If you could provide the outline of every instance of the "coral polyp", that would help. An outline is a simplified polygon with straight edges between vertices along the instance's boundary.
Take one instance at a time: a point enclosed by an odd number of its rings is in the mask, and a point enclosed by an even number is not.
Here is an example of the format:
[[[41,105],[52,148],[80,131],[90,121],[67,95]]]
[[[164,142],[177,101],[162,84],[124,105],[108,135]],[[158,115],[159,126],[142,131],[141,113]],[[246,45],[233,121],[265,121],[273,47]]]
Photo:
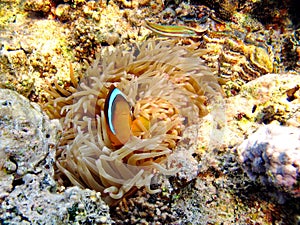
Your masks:
[[[59,144],[57,154],[58,179],[62,180],[65,176],[74,184],[83,188],[87,187],[101,192],[108,203],[113,204],[138,188],[145,187],[149,193],[160,192],[150,188],[151,180],[155,173],[161,173],[167,175],[174,175],[178,170],[175,164],[167,158],[176,150],[177,144],[181,141],[181,137],[187,127],[196,123],[209,112],[207,106],[211,104],[215,97],[221,96],[221,90],[215,78],[199,57],[202,50],[191,51],[181,46],[175,46],[172,42],[163,41],[158,43],[152,42],[147,42],[128,51],[117,49],[110,53],[106,52],[93,63],[87,71],[86,75],[79,84],[72,75],[71,78],[73,85],[65,90],[57,85],[49,88],[50,99],[44,107],[53,118],[60,118],[64,128],[64,132]],[[108,130],[105,102],[108,97],[117,97],[117,93],[124,95],[123,104],[126,100],[132,109],[130,123],[130,134],[128,140],[117,147],[111,141]],[[113,121],[115,124],[124,122],[122,116],[114,115]],[[107,96],[112,85],[119,90],[112,96]],[[121,98],[117,101],[111,101],[110,104],[118,104]],[[114,113],[113,109],[109,113]]]

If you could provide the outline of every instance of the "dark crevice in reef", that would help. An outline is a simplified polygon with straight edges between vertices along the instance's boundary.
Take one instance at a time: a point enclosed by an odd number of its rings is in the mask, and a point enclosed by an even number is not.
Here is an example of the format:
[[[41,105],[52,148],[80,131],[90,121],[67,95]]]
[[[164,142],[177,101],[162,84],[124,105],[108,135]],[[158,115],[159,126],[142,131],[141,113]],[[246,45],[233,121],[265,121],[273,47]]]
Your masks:
[[[18,177],[20,178],[15,178],[12,183],[13,188],[12,191],[18,186],[25,184],[24,183],[23,179],[21,178],[23,177]]]

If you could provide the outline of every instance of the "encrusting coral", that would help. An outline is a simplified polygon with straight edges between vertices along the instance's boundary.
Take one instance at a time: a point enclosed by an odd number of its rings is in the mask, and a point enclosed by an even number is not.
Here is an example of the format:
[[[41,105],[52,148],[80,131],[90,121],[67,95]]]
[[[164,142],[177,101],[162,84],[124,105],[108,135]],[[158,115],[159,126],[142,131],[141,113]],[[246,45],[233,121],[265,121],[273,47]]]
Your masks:
[[[52,118],[60,118],[65,129],[58,147],[57,154],[58,180],[66,175],[73,184],[83,188],[87,187],[101,192],[104,198],[108,204],[113,204],[134,191],[138,188],[145,187],[149,193],[156,193],[161,190],[152,190],[150,186],[152,177],[158,172],[167,175],[174,175],[178,170],[174,162],[167,158],[175,150],[185,129],[192,124],[196,123],[209,112],[208,107],[216,97],[221,97],[221,89],[210,71],[199,58],[204,50],[189,50],[185,47],[176,45],[167,41],[155,42],[149,41],[128,51],[117,49],[111,53],[107,51],[90,66],[85,77],[79,83],[71,73],[72,85],[65,89],[56,84],[49,87],[49,99],[44,108]],[[129,140],[121,146],[112,145],[108,131],[104,104],[111,88],[116,87],[123,93],[132,109],[132,120]]]

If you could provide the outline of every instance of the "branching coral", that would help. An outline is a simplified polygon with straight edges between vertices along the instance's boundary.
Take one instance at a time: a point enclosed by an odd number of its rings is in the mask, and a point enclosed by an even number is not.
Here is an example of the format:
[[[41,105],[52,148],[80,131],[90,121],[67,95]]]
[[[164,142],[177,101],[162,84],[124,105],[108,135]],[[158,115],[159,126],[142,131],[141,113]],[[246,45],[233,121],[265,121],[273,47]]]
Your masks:
[[[150,189],[151,180],[155,173],[159,172],[166,175],[174,175],[178,169],[168,160],[168,156],[175,150],[183,132],[189,125],[197,123],[199,119],[208,113],[207,107],[215,96],[220,96],[221,91],[218,84],[208,69],[198,57],[202,50],[189,51],[184,47],[175,45],[170,42],[164,41],[159,43],[147,42],[128,51],[118,50],[111,53],[106,52],[94,62],[87,71],[87,76],[78,83],[75,78],[71,76],[73,86],[65,90],[57,85],[49,88],[50,99],[44,107],[53,118],[61,118],[65,130],[57,151],[57,166],[61,173],[66,175],[73,184],[83,188],[87,187],[101,192],[108,203],[112,204],[137,188],[145,187],[149,193],[155,193],[159,191]],[[114,147],[111,143],[107,130],[104,108],[105,100],[112,85],[116,87],[126,96],[129,103],[133,108],[133,119],[130,138],[123,146]]]

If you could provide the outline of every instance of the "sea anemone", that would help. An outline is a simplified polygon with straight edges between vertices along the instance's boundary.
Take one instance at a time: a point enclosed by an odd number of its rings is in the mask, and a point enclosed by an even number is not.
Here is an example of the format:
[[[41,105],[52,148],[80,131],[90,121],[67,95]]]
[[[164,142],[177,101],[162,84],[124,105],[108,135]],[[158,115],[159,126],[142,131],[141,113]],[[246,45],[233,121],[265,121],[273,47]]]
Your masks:
[[[143,187],[150,193],[156,193],[160,190],[150,188],[151,180],[155,173],[161,173],[165,175],[174,175],[179,170],[168,158],[181,140],[182,135],[186,128],[193,124],[198,123],[200,118],[208,114],[208,106],[213,100],[215,96],[220,96],[220,87],[210,71],[198,57],[204,50],[189,50],[185,47],[176,45],[168,41],[155,42],[149,41],[139,46],[135,46],[130,50],[117,49],[112,52],[107,51],[102,53],[88,69],[85,77],[78,82],[71,73],[71,86],[65,89],[56,84],[48,89],[50,96],[44,108],[52,118],[60,118],[63,125],[64,131],[57,150],[57,159],[58,177],[66,176],[72,184],[85,188],[90,188],[101,192],[108,204],[112,204],[137,189]],[[113,135],[109,132],[108,119],[105,114],[105,105],[113,87],[117,88],[131,108],[130,119],[130,134],[124,143],[115,146],[112,140]],[[121,120],[116,123],[129,123]]]

